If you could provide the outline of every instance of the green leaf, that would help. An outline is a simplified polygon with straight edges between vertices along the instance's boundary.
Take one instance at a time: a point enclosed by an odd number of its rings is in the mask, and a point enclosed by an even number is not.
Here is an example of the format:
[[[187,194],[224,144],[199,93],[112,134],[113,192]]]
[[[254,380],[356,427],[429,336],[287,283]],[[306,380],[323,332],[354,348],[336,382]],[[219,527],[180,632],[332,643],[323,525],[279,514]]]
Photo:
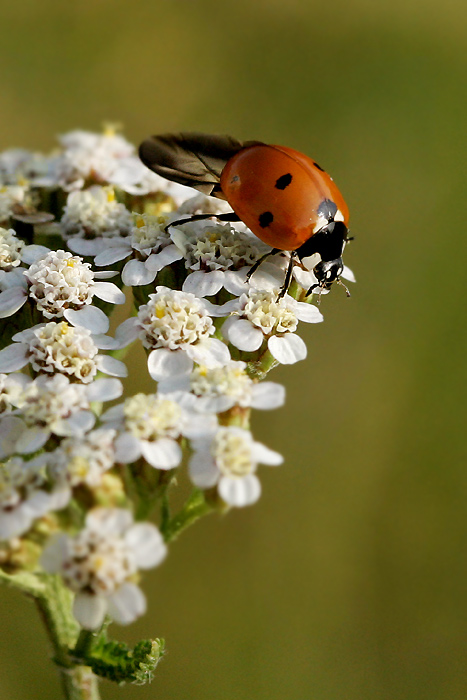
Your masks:
[[[90,653],[82,658],[83,663],[91,667],[94,674],[119,684],[132,683],[138,685],[149,683],[153,680],[155,670],[165,651],[165,643],[163,639],[145,640],[138,642],[132,650],[124,643],[113,640],[108,640],[102,635]]]

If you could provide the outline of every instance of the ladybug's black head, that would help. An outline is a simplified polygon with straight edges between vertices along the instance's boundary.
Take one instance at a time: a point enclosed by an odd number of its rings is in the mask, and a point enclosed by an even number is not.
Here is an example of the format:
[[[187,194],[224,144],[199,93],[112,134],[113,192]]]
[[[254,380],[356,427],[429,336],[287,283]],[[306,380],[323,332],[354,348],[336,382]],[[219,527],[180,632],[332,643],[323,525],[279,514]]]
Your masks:
[[[338,281],[343,269],[342,257],[336,258],[338,259],[327,261],[321,261],[313,268],[313,272],[316,278],[318,283],[311,288],[308,292],[308,295],[313,288],[317,287],[328,290],[331,288],[333,282]]]
[[[318,305],[319,303],[322,290],[329,290],[334,282],[344,287],[346,293],[350,298],[350,293],[345,284],[341,281],[340,276],[343,271],[343,262],[341,257],[328,261],[321,261],[313,268],[313,272],[317,280],[317,283],[311,286],[307,292],[306,296],[310,295],[318,287],[319,292]]]

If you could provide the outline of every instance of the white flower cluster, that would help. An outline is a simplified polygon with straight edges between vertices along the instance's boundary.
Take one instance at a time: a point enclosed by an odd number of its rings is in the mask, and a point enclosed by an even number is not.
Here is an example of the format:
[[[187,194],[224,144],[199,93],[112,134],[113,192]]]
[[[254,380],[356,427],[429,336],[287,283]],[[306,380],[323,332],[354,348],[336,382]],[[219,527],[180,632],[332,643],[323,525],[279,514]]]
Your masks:
[[[308,348],[297,333],[299,322],[322,322],[321,312],[305,296],[314,274],[295,265],[292,293],[278,298],[289,255],[274,255],[249,278],[250,267],[270,250],[243,226],[216,222],[215,218],[169,225],[195,213],[219,213],[219,203],[201,195],[188,199],[192,190],[171,184],[144,168],[132,145],[110,130],[101,135],[76,130],[61,138],[62,151],[49,157],[20,150],[0,153],[0,221],[8,228],[0,228],[0,320],[3,329],[0,367],[0,541],[28,537],[41,521],[73,523],[54,537],[40,559],[48,572],[59,573],[75,595],[74,614],[85,629],[97,628],[107,615],[123,625],[145,612],[145,597],[137,585],[137,571],[158,565],[166,555],[167,524],[162,517],[161,532],[149,522],[133,522],[132,511],[145,514],[167,496],[172,474],[185,464],[196,494],[201,494],[213,508],[242,507],[256,502],[261,492],[257,465],[280,465],[283,457],[254,439],[249,429],[249,411],[278,409],[286,400],[283,386],[262,379],[275,364],[292,364],[304,359]],[[153,381],[147,393],[137,393],[108,408],[102,404],[121,398],[127,366],[111,354],[120,353],[135,340],[146,350],[148,372]],[[41,225],[42,240],[61,234],[63,247],[57,250],[21,240],[15,229],[15,204],[34,201],[57,221]],[[109,307],[126,302],[122,286],[133,290],[134,312],[118,326],[113,337],[109,336]],[[34,213],[28,210],[29,220],[34,235]],[[50,211],[50,202],[61,202],[60,208]],[[76,512],[81,513],[81,530],[76,524]],[[64,518],[54,520],[55,511],[63,511]],[[183,510],[173,521],[183,522]]]

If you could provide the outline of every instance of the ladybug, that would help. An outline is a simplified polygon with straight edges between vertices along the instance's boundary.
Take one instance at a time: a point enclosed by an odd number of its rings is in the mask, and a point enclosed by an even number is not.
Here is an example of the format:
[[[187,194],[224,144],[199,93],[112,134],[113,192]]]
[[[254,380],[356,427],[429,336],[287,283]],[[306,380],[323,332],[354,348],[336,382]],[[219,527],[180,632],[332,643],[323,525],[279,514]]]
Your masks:
[[[290,261],[279,297],[283,296],[289,287],[294,262],[298,260],[307,269],[312,269],[317,281],[307,292],[307,297],[316,288],[329,290],[335,280],[344,287],[348,296],[349,292],[339,278],[343,270],[342,253],[349,238],[347,225],[349,216],[348,208],[339,190],[329,175],[311,158],[291,148],[254,141],[241,142],[229,136],[209,135],[198,133],[181,133],[153,136],[145,140],[139,148],[139,156],[146,166],[164,178],[192,187],[205,194],[224,199],[231,205],[233,212],[216,216],[219,220],[245,223],[256,236],[273,248],[255,263],[248,273],[248,279],[268,256],[284,251],[290,252]],[[170,223],[169,227],[190,221],[212,218],[212,214],[198,214]]]

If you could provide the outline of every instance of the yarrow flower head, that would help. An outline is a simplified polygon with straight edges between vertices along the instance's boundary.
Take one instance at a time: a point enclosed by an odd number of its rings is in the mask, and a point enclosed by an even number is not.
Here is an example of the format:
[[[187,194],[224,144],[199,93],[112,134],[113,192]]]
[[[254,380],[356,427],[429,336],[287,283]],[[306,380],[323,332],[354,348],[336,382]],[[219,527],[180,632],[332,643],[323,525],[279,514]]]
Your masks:
[[[23,207],[27,202],[28,189],[29,189],[27,185],[5,185],[0,187],[0,222],[7,222],[10,218],[18,209],[22,211]]]
[[[172,395],[145,394],[139,393],[128,399],[123,403],[108,410],[102,417],[103,422],[119,431],[119,435],[116,441],[116,460],[122,463],[131,463],[143,456],[150,465],[159,469],[173,469],[180,464],[182,457],[182,450],[179,443],[182,437],[194,437],[213,429],[217,423],[214,417],[190,415]]]
[[[257,501],[261,493],[261,485],[255,473],[258,463],[274,466],[281,464],[283,460],[281,455],[258,442],[254,441],[250,432],[241,428],[233,427],[220,427],[217,431],[208,436],[204,436],[192,442],[194,453],[189,462],[189,474],[194,484],[200,488],[205,489],[216,485],[220,496],[228,505],[240,507],[252,504]]]
[[[35,372],[48,374],[61,373],[76,381],[89,384],[95,377],[98,371],[115,376],[125,377],[127,373],[126,364],[111,357],[98,354],[99,347],[110,348],[116,344],[112,339],[106,336],[93,336],[89,330],[80,326],[74,327],[63,321],[59,323],[51,322],[18,333],[12,338],[16,342],[0,351],[0,372],[14,372],[21,369],[30,363]]]
[[[63,317],[73,325],[81,325],[96,333],[105,333],[109,327],[109,321],[103,311],[91,305],[95,296],[107,302],[118,304],[124,303],[126,297],[113,283],[94,280],[100,276],[108,276],[108,273],[94,273],[89,263],[83,262],[81,258],[63,250],[51,251],[24,271],[24,283],[19,282],[0,294],[0,317],[4,318],[10,316],[21,308],[29,298],[34,301],[38,310],[48,319],[58,319]]]
[[[0,414],[10,413],[14,408],[16,402],[21,394],[26,384],[30,382],[30,378],[23,374],[17,373],[9,375],[6,373],[0,373]]]
[[[194,362],[212,367],[224,364],[231,358],[227,347],[221,340],[211,337],[215,332],[215,327],[210,314],[218,315],[218,308],[203,299],[199,299],[194,295],[160,286],[156,288],[156,293],[150,295],[148,303],[139,307],[137,318],[123,322],[116,332],[116,338],[124,345],[139,337],[144,347],[150,350],[148,358],[148,367],[151,377],[157,381],[166,377],[190,373]]]
[[[92,488],[100,485],[104,474],[113,467],[116,460],[114,441],[117,433],[113,429],[99,428],[88,433],[81,438],[72,437],[63,439],[57,449],[45,457],[50,474],[55,482],[65,484],[72,488],[80,484],[85,484]]]
[[[132,224],[132,216],[125,206],[116,200],[113,188],[107,187],[93,186],[86,190],[73,192],[69,194],[62,219],[60,223],[63,236],[70,248],[75,252],[85,255],[91,255],[103,250],[111,239],[129,236]]]
[[[258,350],[266,339],[268,349],[277,362],[284,364],[292,364],[306,357],[307,351],[305,343],[295,332],[299,320],[311,323],[321,322],[323,318],[316,306],[303,302],[299,302],[287,295],[278,301],[278,289],[271,291],[263,291],[251,290],[237,299],[224,305],[223,309],[233,313],[224,324],[222,330],[224,337],[237,348],[246,352],[252,352]]]
[[[246,281],[246,272],[269,248],[250,233],[234,229],[230,224],[195,222],[184,225],[180,225],[170,230],[172,239],[183,254],[186,268],[192,270],[184,282],[182,289],[202,297],[217,294],[222,287],[236,296],[248,290],[249,285]]]
[[[91,402],[96,401],[105,401],[120,397],[123,389],[119,379],[97,379],[89,385],[73,383],[64,375],[57,374],[51,377],[41,375],[26,384],[19,396],[14,401],[15,415],[6,415],[0,422],[0,455],[10,455],[16,453],[32,453],[44,446],[51,434],[58,436],[73,436],[82,437],[87,431],[92,429],[95,423],[95,416],[91,409]]]
[[[24,249],[26,244],[16,236],[16,232],[12,229],[0,228],[0,269],[8,271],[21,264],[21,254]]]
[[[94,262],[98,266],[109,265],[132,256],[130,260],[126,263],[122,271],[122,282],[128,286],[137,286],[149,284],[153,282],[158,272],[165,267],[182,258],[182,254],[172,242],[169,236],[164,229],[166,221],[166,216],[155,216],[147,214],[135,214],[134,219],[134,224],[129,237],[122,239],[110,241],[106,249],[97,255]]]
[[[42,565],[49,573],[60,573],[68,587],[76,594],[73,607],[74,616],[85,629],[95,629],[102,623],[106,614],[120,624],[129,624],[146,611],[146,598],[134,581],[138,570],[153,568],[162,562],[166,555],[166,547],[157,528],[150,523],[135,523],[129,510],[98,508],[88,512],[85,528],[74,537],[63,535],[59,536],[49,544],[42,557]]]
[[[0,462],[0,540],[6,540],[23,534],[29,530],[35,520],[41,517],[51,510],[59,510],[66,504],[67,494],[62,490],[53,490],[49,488],[39,460],[26,461],[18,456]]]
[[[180,398],[182,405],[203,413],[217,413],[224,412],[235,406],[243,408],[251,407],[256,409],[271,410],[282,406],[285,400],[285,390],[283,386],[274,382],[254,382],[248,375],[246,371],[247,366],[245,362],[231,360],[222,367],[208,368],[204,366],[195,367],[191,374],[166,380],[159,382],[158,389],[161,393],[169,391],[179,391],[183,392]]]

